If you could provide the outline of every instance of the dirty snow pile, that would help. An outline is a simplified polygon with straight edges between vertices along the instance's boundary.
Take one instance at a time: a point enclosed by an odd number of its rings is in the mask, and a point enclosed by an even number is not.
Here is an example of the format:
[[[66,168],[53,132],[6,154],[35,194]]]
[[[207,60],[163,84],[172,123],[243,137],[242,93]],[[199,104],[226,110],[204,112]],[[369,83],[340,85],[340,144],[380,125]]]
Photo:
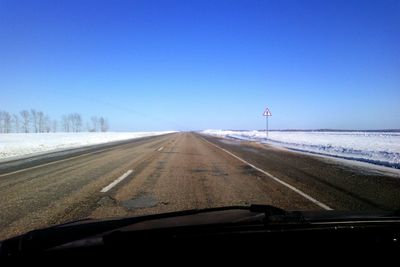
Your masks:
[[[201,133],[217,136],[236,139],[255,141],[262,143],[266,143],[285,147],[290,149],[355,160],[373,163],[390,167],[400,168],[400,132],[389,132],[335,131],[270,131],[267,140],[265,131],[236,131],[214,130],[206,130]]]
[[[166,131],[162,132],[100,132],[64,133],[20,133],[0,134],[0,160],[10,159],[22,156],[66,149],[111,142],[150,136],[160,135],[170,133],[172,131]]]

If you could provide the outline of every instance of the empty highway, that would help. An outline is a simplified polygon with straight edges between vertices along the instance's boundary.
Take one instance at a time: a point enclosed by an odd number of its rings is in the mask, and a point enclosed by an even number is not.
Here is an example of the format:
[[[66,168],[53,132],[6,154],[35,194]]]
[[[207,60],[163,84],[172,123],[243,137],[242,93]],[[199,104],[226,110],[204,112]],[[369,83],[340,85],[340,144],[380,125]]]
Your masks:
[[[32,159],[0,164],[0,239],[7,238],[30,230],[89,217],[98,218],[141,215],[188,209],[235,205],[268,204],[290,210],[391,210],[400,208],[400,180],[398,176],[364,167],[360,164],[351,165],[335,159],[323,158],[250,142],[225,139],[192,133],[174,133],[160,136],[149,137],[78,150],[49,157],[40,156]]]

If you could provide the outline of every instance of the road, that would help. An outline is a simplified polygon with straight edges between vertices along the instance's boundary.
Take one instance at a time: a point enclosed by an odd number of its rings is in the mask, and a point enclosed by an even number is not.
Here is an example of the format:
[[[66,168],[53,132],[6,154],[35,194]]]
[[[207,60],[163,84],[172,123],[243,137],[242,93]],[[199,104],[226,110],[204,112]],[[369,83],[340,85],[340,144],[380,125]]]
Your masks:
[[[95,218],[148,214],[188,209],[233,205],[269,204],[290,210],[320,210],[324,209],[347,210],[388,210],[400,208],[400,178],[394,174],[376,171],[358,164],[354,165],[332,159],[313,156],[250,142],[230,140],[190,133],[176,133],[166,135],[136,139],[100,147],[80,150],[48,157],[41,157],[27,161],[18,161],[0,166],[0,240],[34,229],[88,217]]]

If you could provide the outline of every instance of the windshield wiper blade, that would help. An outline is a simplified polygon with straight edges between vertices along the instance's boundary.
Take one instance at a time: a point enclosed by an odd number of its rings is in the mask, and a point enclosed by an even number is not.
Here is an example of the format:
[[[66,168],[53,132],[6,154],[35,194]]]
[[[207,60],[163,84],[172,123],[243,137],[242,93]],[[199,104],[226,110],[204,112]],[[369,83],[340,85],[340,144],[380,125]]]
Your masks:
[[[287,211],[283,209],[270,205],[251,205],[248,211],[264,213],[265,214],[264,223],[267,226],[273,225],[292,224],[300,224],[309,223],[304,216],[302,212],[298,211]]]
[[[254,204],[249,207],[249,211],[253,212],[257,212],[264,213],[268,218],[268,216],[279,215],[286,215],[289,213],[285,210],[271,205],[264,205]]]

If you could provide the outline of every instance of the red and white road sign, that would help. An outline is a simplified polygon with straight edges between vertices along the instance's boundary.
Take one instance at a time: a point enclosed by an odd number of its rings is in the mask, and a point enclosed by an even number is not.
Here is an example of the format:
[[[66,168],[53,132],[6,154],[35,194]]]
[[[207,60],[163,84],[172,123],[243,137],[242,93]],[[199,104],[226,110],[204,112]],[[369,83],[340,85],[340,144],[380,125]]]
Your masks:
[[[269,109],[267,108],[266,108],[263,114],[263,116],[272,116],[272,115]]]

